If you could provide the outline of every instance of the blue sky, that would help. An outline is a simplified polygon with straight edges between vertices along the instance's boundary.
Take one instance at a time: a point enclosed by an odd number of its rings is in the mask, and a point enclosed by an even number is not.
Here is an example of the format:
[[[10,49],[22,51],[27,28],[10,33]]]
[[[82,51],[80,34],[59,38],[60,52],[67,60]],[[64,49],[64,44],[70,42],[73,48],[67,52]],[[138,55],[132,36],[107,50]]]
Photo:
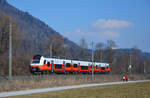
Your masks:
[[[119,48],[131,48],[135,46],[139,47],[138,48],[144,50],[142,51],[150,52],[150,43],[149,45],[150,39],[150,0],[8,0],[8,2],[14,6],[19,9],[27,12],[43,21],[55,30],[74,42],[79,43],[79,40],[82,38],[86,39],[89,44],[92,41],[96,42],[94,43],[102,42],[106,43],[106,40],[110,40],[110,39],[115,41]]]

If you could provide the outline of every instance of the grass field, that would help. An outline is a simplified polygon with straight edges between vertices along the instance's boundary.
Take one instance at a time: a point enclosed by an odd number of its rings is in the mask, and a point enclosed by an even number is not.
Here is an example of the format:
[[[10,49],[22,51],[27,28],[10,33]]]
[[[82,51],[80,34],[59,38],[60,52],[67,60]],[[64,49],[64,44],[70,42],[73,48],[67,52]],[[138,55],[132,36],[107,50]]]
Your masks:
[[[114,85],[110,86],[106,86],[90,87],[77,89],[67,90],[57,91],[44,93],[36,94],[16,96],[12,97],[7,97],[10,98],[150,98],[150,82],[146,82],[144,83],[140,83],[128,84]]]
[[[101,83],[110,82],[121,81],[122,76],[120,75],[110,75],[112,74],[107,75],[103,75],[103,74],[91,76],[92,75],[86,75],[80,74],[78,75],[50,75],[34,76],[15,76],[14,75],[13,80],[9,81],[6,79],[1,79],[0,77],[0,92],[15,91],[24,90],[33,89],[42,88],[55,87],[60,86],[77,85],[82,84],[97,83]],[[132,80],[142,80],[149,79],[150,75],[134,75],[134,78],[133,76],[129,76],[129,79]]]

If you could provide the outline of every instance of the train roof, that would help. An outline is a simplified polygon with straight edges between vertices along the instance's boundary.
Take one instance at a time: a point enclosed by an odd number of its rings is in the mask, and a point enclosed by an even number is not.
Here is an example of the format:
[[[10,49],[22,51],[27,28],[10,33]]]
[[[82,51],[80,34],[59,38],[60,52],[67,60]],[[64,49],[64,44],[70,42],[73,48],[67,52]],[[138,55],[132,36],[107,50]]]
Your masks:
[[[65,60],[65,64],[66,63],[79,64],[80,62],[80,65],[84,66],[85,64],[86,66],[90,64],[91,66],[92,62],[88,61],[75,60],[69,59],[60,58],[52,57],[48,56],[50,57],[46,57],[41,55],[37,55],[35,56],[40,56],[48,61],[54,60],[53,61],[55,62],[53,63],[62,64]],[[108,63],[94,62],[93,62],[95,66],[97,65],[103,67],[109,66],[109,64]]]

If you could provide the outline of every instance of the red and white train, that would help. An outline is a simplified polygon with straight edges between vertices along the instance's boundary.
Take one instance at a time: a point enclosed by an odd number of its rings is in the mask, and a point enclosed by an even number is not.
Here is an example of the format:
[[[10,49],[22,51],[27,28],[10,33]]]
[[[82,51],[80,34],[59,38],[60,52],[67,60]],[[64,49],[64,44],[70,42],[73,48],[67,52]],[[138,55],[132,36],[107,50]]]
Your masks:
[[[35,55],[37,56],[32,57],[30,66],[29,68],[31,73],[35,74],[40,73],[48,73],[46,72],[51,73],[71,73],[75,74],[80,73],[90,73],[88,74],[92,73],[92,62],[84,61],[73,60],[65,59],[49,58],[39,55]],[[110,72],[110,68],[108,63],[105,63],[93,62],[93,73],[108,73]]]

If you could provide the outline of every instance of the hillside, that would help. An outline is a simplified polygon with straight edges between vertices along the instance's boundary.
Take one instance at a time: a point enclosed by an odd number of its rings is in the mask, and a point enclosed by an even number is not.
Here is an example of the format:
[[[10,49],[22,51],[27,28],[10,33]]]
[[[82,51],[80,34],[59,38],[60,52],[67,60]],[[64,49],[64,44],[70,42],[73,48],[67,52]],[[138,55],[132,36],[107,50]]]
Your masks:
[[[45,42],[47,39],[47,37],[53,34],[63,37],[62,35],[61,35],[49,26],[43,22],[39,19],[35,17],[34,17],[27,12],[24,12],[16,8],[9,4],[8,3],[6,0],[0,0],[0,13],[4,13],[10,16],[14,19],[15,19],[19,27],[20,31],[20,32],[24,33],[25,39],[23,42],[23,46],[26,47],[34,45],[36,45],[36,41],[38,38],[38,41]],[[64,38],[64,43],[68,45],[70,48],[74,49],[78,47],[75,43],[71,41],[66,38]],[[30,50],[33,48],[28,49]],[[29,45],[30,44],[32,45]]]
[[[19,74],[25,74],[29,73],[28,66],[30,62],[31,57],[36,54],[46,55],[50,55],[72,59],[70,58],[88,61],[91,61],[91,49],[86,49],[89,47],[84,39],[83,40],[79,39],[81,41],[79,46],[73,42],[65,38],[56,31],[46,24],[39,19],[33,16],[27,12],[24,12],[16,8],[11,5],[5,0],[0,0],[0,64],[1,68],[0,70],[0,74],[4,75],[8,74],[8,64],[9,40],[9,27],[8,23],[10,20],[13,24],[13,28],[12,26],[13,32],[12,37],[13,47],[13,73],[18,75]],[[144,72],[150,73],[150,53],[145,53],[137,48],[133,49],[112,49],[112,42],[115,46],[115,42],[112,40],[108,40],[109,43],[99,43],[103,45],[103,47],[98,46],[97,48],[95,43],[94,46],[94,61],[99,62],[101,59],[103,63],[104,62],[110,63],[111,68],[112,72],[110,73],[124,73],[128,71],[128,69],[130,54],[132,57],[132,62],[131,62],[133,66],[132,71],[135,73],[146,73]],[[146,71],[143,70],[146,69]],[[101,57],[102,54],[102,59]]]
[[[72,50],[75,50],[80,47],[79,46],[73,42],[69,40],[66,38],[65,38],[56,31],[46,24],[39,19],[33,16],[27,12],[24,12],[16,8],[11,5],[5,0],[0,0],[0,13],[4,13],[12,17],[14,18],[12,19],[15,19],[19,27],[21,32],[24,33],[25,39],[23,41],[23,46],[26,47],[33,46],[31,45],[36,45],[37,38],[39,40],[37,41],[46,42],[49,35],[50,37],[53,33],[54,34],[58,35],[64,38],[64,43],[68,45]],[[128,51],[128,49],[119,49],[118,52],[124,52]],[[143,53],[145,54],[150,57],[149,53]],[[33,47],[32,47],[28,50],[32,50]],[[33,50],[35,50],[34,48]],[[90,50],[89,51],[90,53]]]

